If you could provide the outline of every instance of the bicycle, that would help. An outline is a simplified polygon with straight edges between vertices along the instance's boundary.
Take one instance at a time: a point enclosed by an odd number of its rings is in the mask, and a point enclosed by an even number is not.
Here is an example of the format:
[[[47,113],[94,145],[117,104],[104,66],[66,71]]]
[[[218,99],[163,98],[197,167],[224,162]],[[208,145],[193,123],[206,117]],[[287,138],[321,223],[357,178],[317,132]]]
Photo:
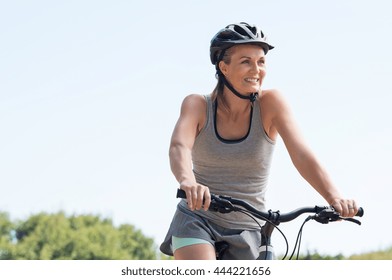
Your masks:
[[[283,235],[286,245],[286,251],[282,259],[283,261],[288,256],[289,246],[287,239],[283,233],[278,227],[280,223],[292,221],[301,215],[307,213],[311,213],[315,214],[307,217],[301,226],[298,233],[296,242],[292,253],[289,258],[291,261],[297,249],[297,254],[296,259],[299,259],[299,255],[303,228],[306,223],[311,220],[324,224],[340,220],[352,222],[361,225],[361,223],[358,219],[341,217],[339,213],[334,210],[332,206],[324,206],[302,207],[287,213],[281,213],[278,211],[267,210],[269,211],[260,211],[245,201],[228,196],[222,195],[211,194],[211,202],[209,207],[209,211],[213,211],[221,213],[240,212],[245,214],[253,218],[259,226],[261,235],[260,254],[257,260],[271,260],[275,259],[275,255],[273,247],[271,243],[271,237],[274,229],[277,229]],[[220,259],[229,246],[228,242],[216,242],[215,247],[217,254],[217,259]],[[186,199],[186,192],[178,188],[177,193],[177,198],[181,198]],[[364,211],[361,206],[355,216],[361,217],[364,215]],[[263,226],[254,218],[258,218],[266,222]]]

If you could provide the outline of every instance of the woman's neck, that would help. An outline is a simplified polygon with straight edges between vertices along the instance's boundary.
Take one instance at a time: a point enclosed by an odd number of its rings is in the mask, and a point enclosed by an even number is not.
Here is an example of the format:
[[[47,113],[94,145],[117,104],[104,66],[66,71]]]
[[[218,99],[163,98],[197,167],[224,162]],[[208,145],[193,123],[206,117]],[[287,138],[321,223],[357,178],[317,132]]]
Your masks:
[[[217,97],[218,99],[218,106],[222,105],[222,107],[221,108],[231,114],[240,114],[249,112],[249,108],[250,108],[252,104],[251,103],[248,99],[242,99],[236,96],[226,88],[225,89],[222,94]]]

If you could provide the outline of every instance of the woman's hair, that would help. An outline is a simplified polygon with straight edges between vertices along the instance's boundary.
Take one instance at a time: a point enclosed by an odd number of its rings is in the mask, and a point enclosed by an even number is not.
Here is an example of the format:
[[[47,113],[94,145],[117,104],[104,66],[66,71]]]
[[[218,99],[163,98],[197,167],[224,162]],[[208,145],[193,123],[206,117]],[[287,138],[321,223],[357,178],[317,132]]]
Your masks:
[[[224,83],[224,82],[221,76],[217,73],[215,74],[217,79],[217,83],[211,95],[212,101],[215,101],[218,96],[219,95],[223,95]],[[224,54],[221,60],[222,61],[226,64],[230,64],[231,60],[232,50],[230,47],[229,49],[225,50]],[[218,62],[216,66],[217,68],[219,67],[219,63]]]

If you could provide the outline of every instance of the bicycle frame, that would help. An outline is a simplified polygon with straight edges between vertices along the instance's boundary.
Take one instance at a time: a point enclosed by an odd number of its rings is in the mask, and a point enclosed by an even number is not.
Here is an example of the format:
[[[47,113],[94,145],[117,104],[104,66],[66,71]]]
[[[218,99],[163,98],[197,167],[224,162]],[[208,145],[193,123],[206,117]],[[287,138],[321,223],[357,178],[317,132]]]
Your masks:
[[[263,226],[261,230],[261,239],[260,254],[258,258],[256,259],[261,260],[272,260],[276,259],[275,252],[271,242],[271,238],[273,230],[274,230],[274,226],[268,222],[263,225]]]

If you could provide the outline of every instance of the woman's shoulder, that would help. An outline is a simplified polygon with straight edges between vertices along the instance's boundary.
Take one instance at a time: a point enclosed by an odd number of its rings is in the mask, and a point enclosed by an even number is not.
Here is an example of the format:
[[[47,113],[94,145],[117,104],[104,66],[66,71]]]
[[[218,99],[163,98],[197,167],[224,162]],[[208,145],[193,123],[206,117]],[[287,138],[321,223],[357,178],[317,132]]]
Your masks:
[[[188,118],[193,119],[197,122],[197,127],[198,133],[199,133],[201,129],[205,124],[206,120],[207,102],[206,98],[204,95],[198,94],[189,94],[184,98],[181,109],[181,114],[184,118]]]
[[[185,97],[182,103],[182,112],[190,113],[195,114],[199,116],[203,116],[205,114],[207,106],[207,101],[205,96],[200,94],[196,94],[192,93],[194,94],[190,94]]]
[[[261,111],[271,119],[285,114],[289,112],[290,112],[290,107],[286,99],[282,93],[282,92],[276,89],[266,89],[268,90],[263,90],[259,99]]]
[[[198,94],[193,93],[186,96],[183,100],[182,107],[190,107],[196,109],[198,108],[201,109],[205,108],[207,103],[206,98],[204,95]]]
[[[209,96],[200,94],[193,93],[186,96],[183,101],[183,106],[190,106],[194,108],[195,109],[205,109],[207,105],[207,99],[208,97]]]
[[[261,94],[259,99],[261,112],[263,123],[264,128],[267,134],[271,139],[275,140],[277,136],[277,130],[274,124],[276,119],[280,119],[285,116],[288,111],[288,107],[281,92],[276,89],[266,89],[268,90],[263,90]]]
[[[260,100],[264,100],[262,99],[268,100],[272,99],[281,98],[281,92],[277,89],[263,89],[260,95]]]
[[[206,103],[206,96],[201,94],[193,93],[192,94],[188,94],[186,97],[185,95],[184,102],[189,102],[202,103]]]
[[[282,93],[277,89],[265,89],[267,90],[262,90],[259,100],[260,104],[260,106],[264,107],[273,108],[284,106],[286,106],[286,102],[284,97]]]

